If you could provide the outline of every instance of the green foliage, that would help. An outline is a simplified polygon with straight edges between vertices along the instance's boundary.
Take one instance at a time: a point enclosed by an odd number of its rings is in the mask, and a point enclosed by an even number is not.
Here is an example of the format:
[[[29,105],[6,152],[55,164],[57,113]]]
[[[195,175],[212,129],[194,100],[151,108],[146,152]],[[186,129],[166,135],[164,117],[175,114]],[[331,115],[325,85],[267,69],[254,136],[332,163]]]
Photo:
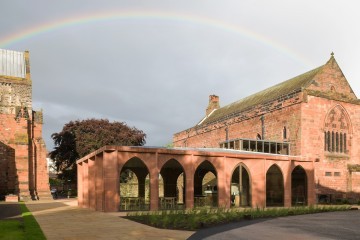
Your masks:
[[[232,209],[216,208],[211,209],[207,208],[187,210],[158,211],[150,212],[142,212],[128,213],[127,217],[132,220],[160,228],[193,230],[225,223],[233,222],[243,220],[262,218],[267,218],[280,217],[292,215],[297,215],[333,211],[340,211],[349,210],[351,206],[339,205],[337,206],[306,206],[287,208],[258,208],[240,209],[236,208]]]
[[[60,179],[69,179],[73,182],[76,182],[76,160],[77,160],[98,149],[106,145],[131,146],[141,146],[145,144],[146,134],[142,131],[135,128],[127,126],[126,123],[120,122],[110,122],[106,119],[89,119],[85,120],[69,121],[69,123],[65,124],[61,132],[52,134],[51,136],[55,144],[54,150],[49,153],[50,158],[54,161],[56,169],[62,173],[58,175]]]

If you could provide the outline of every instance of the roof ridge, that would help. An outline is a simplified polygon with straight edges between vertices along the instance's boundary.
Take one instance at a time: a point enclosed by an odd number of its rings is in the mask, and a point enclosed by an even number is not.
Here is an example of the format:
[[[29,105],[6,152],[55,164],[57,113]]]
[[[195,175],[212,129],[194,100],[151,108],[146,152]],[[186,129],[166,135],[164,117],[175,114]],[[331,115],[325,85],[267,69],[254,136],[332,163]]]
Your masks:
[[[236,112],[240,112],[254,106],[261,104],[265,102],[274,100],[281,96],[298,90],[302,90],[310,85],[315,75],[319,73],[326,64],[325,64],[299,75],[279,83],[275,85],[243,98],[235,102],[226,105],[220,108],[210,116],[202,121],[200,125],[207,124],[207,123],[216,121],[227,116]]]

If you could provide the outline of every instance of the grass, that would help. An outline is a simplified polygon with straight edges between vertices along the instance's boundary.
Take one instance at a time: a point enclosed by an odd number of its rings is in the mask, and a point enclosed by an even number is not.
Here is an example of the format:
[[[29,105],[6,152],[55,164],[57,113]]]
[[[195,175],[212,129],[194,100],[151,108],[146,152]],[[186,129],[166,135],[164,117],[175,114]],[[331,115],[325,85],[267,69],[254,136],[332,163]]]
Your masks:
[[[8,239],[14,240],[12,239],[21,240],[46,240],[46,239],[39,225],[31,213],[23,202],[20,202],[20,208],[22,213],[23,221],[13,220],[0,220],[0,239]]]
[[[171,229],[192,230],[233,222],[244,220],[262,218],[270,218],[286,216],[316,213],[334,211],[340,211],[349,210],[351,206],[347,205],[339,205],[335,206],[306,206],[287,208],[260,208],[238,209],[233,209],[215,208],[211,209],[207,208],[188,210],[172,210],[164,211],[142,212],[127,213],[127,218],[141,223],[160,228]]]

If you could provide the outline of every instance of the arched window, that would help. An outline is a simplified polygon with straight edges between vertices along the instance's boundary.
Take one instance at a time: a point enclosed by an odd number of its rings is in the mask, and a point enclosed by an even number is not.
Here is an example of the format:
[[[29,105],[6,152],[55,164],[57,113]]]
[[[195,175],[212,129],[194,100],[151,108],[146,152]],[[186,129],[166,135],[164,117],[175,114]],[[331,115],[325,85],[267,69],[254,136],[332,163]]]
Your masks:
[[[344,153],[348,153],[347,135],[350,130],[350,121],[348,117],[344,108],[338,105],[331,109],[328,113],[325,120],[324,133],[324,150],[328,152]]]
[[[283,132],[283,139],[287,139],[287,130],[285,126],[284,125]]]

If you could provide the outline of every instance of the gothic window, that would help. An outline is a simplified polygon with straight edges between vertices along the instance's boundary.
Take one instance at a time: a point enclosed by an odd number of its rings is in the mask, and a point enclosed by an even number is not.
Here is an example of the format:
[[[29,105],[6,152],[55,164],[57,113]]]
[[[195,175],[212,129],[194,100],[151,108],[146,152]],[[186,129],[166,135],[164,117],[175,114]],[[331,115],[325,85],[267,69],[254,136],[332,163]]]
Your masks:
[[[345,109],[338,105],[331,109],[328,113],[325,121],[324,132],[324,150],[328,152],[341,153],[348,153],[348,149],[347,134],[349,134],[350,128],[350,124]]]

